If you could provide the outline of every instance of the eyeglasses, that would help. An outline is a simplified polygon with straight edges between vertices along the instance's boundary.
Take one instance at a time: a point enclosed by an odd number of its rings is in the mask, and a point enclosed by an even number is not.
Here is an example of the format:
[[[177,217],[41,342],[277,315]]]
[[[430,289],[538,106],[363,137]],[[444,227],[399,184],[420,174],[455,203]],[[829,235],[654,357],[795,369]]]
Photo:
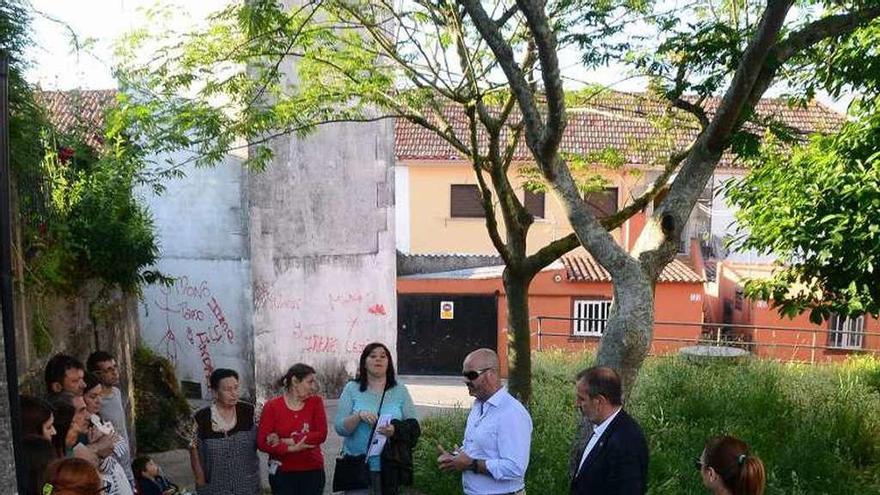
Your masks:
[[[462,376],[469,381],[474,381],[480,376],[487,371],[493,369],[492,367],[489,367],[478,370],[474,370],[462,372]]]
[[[699,457],[695,457],[693,461],[694,465],[694,467],[698,470],[702,471],[703,469],[703,462],[701,458]]]

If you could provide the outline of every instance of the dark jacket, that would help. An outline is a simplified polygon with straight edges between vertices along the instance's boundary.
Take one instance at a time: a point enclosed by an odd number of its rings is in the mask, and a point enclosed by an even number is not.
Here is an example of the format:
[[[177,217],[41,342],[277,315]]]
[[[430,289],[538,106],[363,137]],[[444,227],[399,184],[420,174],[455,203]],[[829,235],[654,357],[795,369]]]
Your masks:
[[[571,483],[571,495],[644,495],[647,490],[648,446],[642,431],[636,421],[625,412],[621,410],[599,439]]]
[[[410,418],[405,420],[392,420],[391,423],[394,427],[394,434],[387,442],[381,454],[381,473],[382,495],[398,495],[400,486],[411,486],[413,482],[413,451],[421,432],[418,420]]]

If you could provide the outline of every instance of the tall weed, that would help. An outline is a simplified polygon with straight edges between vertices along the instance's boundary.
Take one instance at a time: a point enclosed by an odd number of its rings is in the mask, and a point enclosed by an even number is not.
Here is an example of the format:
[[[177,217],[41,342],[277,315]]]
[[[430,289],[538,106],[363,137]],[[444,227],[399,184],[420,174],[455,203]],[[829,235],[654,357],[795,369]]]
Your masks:
[[[650,445],[649,494],[705,494],[698,474],[691,461],[699,455],[708,436],[727,433],[745,439],[765,462],[768,476],[767,494],[835,494],[880,493],[880,359],[858,358],[845,363],[819,366],[793,365],[767,361],[752,361],[736,364],[697,364],[670,357],[648,359],[626,407],[642,424]],[[573,377],[577,371],[593,362],[591,354],[537,353],[533,369],[534,398],[531,411],[534,425],[530,463],[527,476],[527,491],[534,494],[568,494],[568,464],[570,447],[578,417],[574,405]],[[461,494],[460,477],[436,470],[436,443],[448,446],[461,442],[467,410],[449,415],[426,419],[416,456],[416,488],[427,495]]]

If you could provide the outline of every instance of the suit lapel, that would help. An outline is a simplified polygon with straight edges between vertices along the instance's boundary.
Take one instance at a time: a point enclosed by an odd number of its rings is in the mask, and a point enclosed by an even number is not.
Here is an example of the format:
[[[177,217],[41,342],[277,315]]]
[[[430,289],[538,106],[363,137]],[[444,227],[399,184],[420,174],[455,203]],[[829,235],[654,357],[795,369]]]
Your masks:
[[[593,460],[599,455],[604,448],[606,443],[610,437],[615,431],[620,422],[621,417],[626,413],[621,409],[617,415],[602,434],[584,461],[577,475],[579,476],[590,468]],[[583,456],[583,452],[586,448],[586,444],[581,452],[581,456]]]

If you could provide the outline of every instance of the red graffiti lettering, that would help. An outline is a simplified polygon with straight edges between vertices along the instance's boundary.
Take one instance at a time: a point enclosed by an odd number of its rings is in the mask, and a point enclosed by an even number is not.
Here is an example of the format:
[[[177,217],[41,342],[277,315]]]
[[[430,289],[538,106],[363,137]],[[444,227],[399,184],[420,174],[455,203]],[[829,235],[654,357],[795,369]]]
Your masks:
[[[329,305],[331,310],[336,310],[336,305],[361,304],[365,298],[369,298],[373,293],[362,294],[360,293],[340,293],[338,294],[328,294]]]
[[[335,353],[337,349],[338,339],[334,337],[322,336],[313,334],[306,337],[307,345],[304,352],[321,353]]]
[[[209,379],[214,369],[212,359],[208,345],[210,342],[210,337],[204,332],[200,332],[196,334],[199,341],[198,347],[206,379]]]
[[[217,320],[217,324],[214,328],[216,332],[224,332],[227,338],[230,343],[234,341],[234,332],[228,323],[225,317],[222,309],[216,299],[212,297],[208,304],[210,310]]]
[[[204,280],[196,283],[191,283],[189,277],[183,276],[175,281],[174,288],[177,295],[187,297],[198,299],[204,299],[211,296],[211,291],[208,286],[208,282]]]
[[[375,315],[386,315],[386,312],[384,306],[380,304],[376,304],[368,308],[368,312]]]

